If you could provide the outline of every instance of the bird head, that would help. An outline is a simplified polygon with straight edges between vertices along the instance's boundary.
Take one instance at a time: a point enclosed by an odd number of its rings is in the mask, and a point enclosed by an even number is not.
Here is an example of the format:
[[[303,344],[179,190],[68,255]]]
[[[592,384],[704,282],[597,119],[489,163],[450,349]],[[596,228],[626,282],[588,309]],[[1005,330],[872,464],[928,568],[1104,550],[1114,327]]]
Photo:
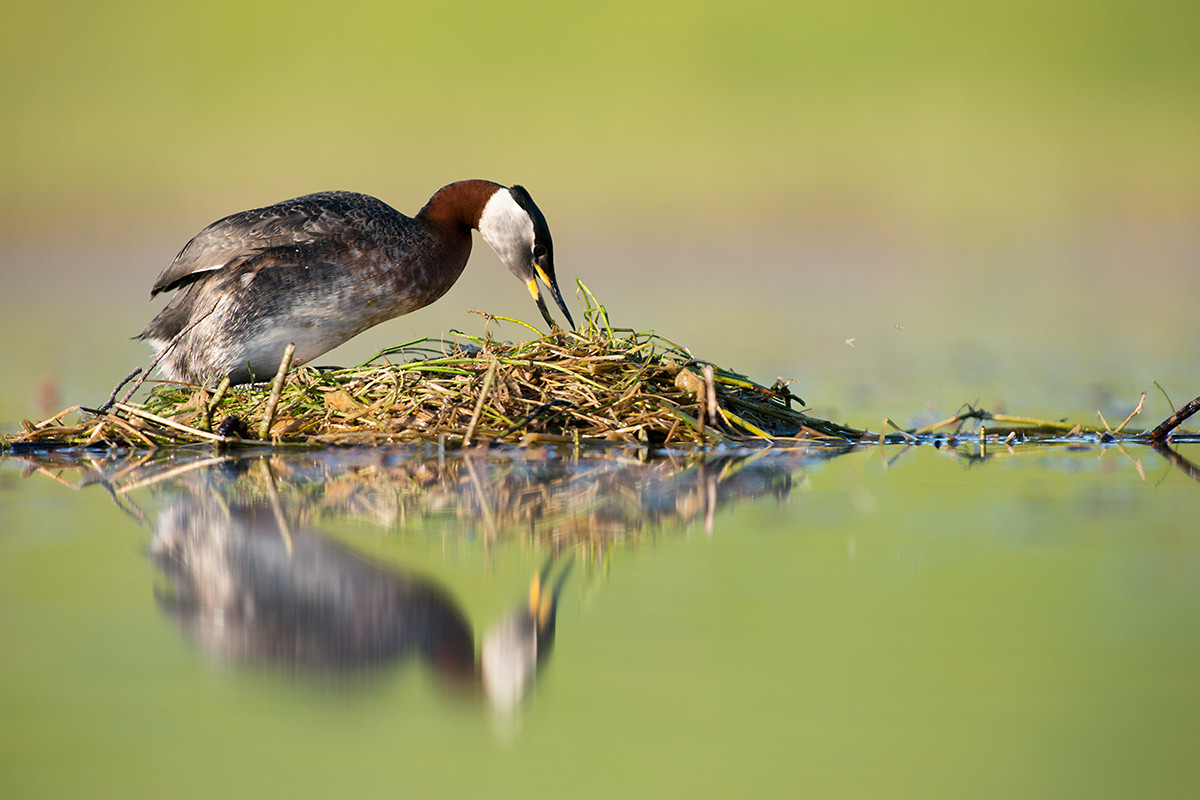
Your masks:
[[[555,275],[552,238],[544,216],[527,191],[518,184],[508,188],[500,187],[488,201],[481,214],[478,228],[482,237],[493,249],[514,275],[525,283],[547,323],[552,327],[557,324],[550,314],[538,283],[539,279],[551,293],[556,304],[566,317],[573,330],[574,323],[562,297]]]

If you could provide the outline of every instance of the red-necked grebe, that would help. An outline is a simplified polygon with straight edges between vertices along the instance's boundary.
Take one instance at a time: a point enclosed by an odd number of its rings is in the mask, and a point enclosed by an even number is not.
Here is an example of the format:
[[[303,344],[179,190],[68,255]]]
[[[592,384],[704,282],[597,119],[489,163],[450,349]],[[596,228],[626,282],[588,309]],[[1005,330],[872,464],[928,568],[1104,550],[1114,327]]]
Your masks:
[[[525,188],[471,179],[440,188],[414,218],[403,215],[374,197],[350,192],[322,192],[231,215],[208,226],[187,244],[155,282],[150,295],[177,289],[177,294],[139,336],[163,353],[159,366],[168,378],[198,384],[213,383],[227,376],[235,383],[269,379],[276,371],[288,342],[296,345],[292,364],[304,364],[377,324],[424,307],[444,295],[461,275],[471,251],[471,230],[476,228],[510,270],[527,286],[548,324],[555,325],[538,285],[539,277],[574,328],[555,277],[551,235],[545,219]]]

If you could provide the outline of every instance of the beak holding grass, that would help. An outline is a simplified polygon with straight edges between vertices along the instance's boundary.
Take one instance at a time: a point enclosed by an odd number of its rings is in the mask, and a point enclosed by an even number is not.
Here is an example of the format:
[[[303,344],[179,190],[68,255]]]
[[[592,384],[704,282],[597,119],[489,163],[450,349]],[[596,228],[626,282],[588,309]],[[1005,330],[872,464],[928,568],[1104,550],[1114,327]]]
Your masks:
[[[575,324],[562,296],[556,280],[549,276],[539,267],[537,271],[543,282],[549,289],[558,307],[566,317],[571,330],[575,330]],[[540,312],[547,323],[552,329],[558,326],[556,322],[551,315],[538,284],[537,278],[530,278],[527,284],[530,292],[538,307]]]

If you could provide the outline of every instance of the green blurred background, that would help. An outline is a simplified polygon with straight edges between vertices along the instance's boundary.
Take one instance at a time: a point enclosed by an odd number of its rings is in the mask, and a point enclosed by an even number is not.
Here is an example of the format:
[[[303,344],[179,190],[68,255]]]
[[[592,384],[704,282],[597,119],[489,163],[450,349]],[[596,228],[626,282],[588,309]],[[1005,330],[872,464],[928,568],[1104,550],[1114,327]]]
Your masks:
[[[0,326],[0,369],[11,378],[0,399],[0,421],[42,411],[30,386],[48,380],[64,403],[95,402],[146,353],[128,340],[154,314],[143,293],[178,248],[205,224],[228,213],[312,191],[340,188],[369,192],[411,214],[445,182],[473,176],[527,185],[552,222],[562,278],[582,277],[627,325],[658,329],[716,361],[762,378],[795,377],[833,414],[863,407],[902,415],[925,405],[1000,398],[1026,412],[1095,409],[1094,385],[1131,403],[1153,378],[1189,394],[1179,377],[1200,373],[1200,330],[1186,301],[1200,288],[1195,264],[1200,253],[1200,3],[1074,1],[992,4],[939,2],[593,3],[3,3],[0,31],[0,265],[7,298],[22,297],[21,311]],[[332,359],[346,363],[387,344],[456,327],[478,331],[469,308],[536,318],[520,291],[480,246],[463,285],[432,309],[367,334]],[[1065,362],[1086,367],[1058,383]]]
[[[601,213],[650,228],[696,216],[786,220],[799,213],[873,215],[905,224],[996,225],[1102,213],[1194,213],[1200,202],[1200,46],[1200,6],[1192,2],[1029,2],[969,4],[950,2],[701,2],[680,3],[441,2],[437,3],[5,3],[0,55],[3,79],[2,182],[6,236],[58,227],[121,225],[178,210],[200,214],[211,200],[229,209],[326,186],[352,186],[412,205],[452,178],[479,175],[525,181],[563,213]]]

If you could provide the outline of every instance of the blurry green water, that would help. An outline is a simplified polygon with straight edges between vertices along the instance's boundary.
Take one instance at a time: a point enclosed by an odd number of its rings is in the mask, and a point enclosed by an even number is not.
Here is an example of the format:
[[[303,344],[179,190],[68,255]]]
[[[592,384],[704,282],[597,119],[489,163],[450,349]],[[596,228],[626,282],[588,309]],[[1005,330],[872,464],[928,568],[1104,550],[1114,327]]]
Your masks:
[[[427,661],[403,658],[341,680],[315,670],[223,661],[176,625],[156,599],[172,582],[150,559],[171,507],[190,496],[212,509],[264,502],[261,462],[192,471],[119,495],[124,512],[98,484],[72,491],[13,457],[0,464],[0,790],[5,797],[122,796],[523,795],[549,787],[576,796],[804,795],[855,797],[1190,796],[1200,776],[1194,757],[1200,718],[1200,484],[1146,449],[1002,449],[985,461],[928,447],[850,452],[699,462],[533,461],[506,456],[448,464],[458,483],[426,482],[440,467],[407,454],[278,459],[271,463],[300,564],[307,532],[382,569],[437,585],[470,623],[477,642],[524,598],[530,579],[554,552],[572,564],[558,605],[556,641],[521,705],[506,714],[479,694],[448,691]],[[96,470],[59,465],[48,470],[73,483]],[[145,473],[102,467],[118,489]],[[513,527],[504,515],[517,506],[541,511]],[[1178,451],[1195,462],[1200,451],[1187,444]]]

